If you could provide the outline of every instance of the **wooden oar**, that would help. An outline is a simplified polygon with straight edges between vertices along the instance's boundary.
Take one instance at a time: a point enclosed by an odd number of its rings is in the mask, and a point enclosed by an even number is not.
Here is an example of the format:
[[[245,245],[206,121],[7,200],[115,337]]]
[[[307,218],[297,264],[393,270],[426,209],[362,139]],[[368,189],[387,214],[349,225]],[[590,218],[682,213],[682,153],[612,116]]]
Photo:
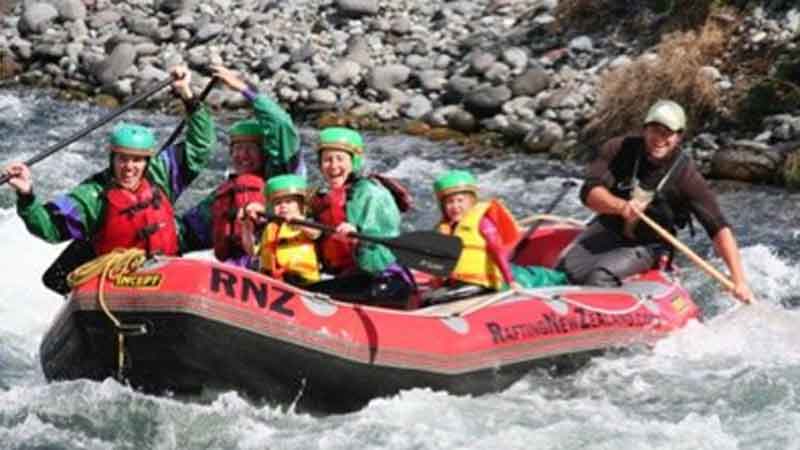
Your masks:
[[[157,83],[143,92],[137,95],[116,110],[104,116],[97,121],[70,136],[63,141],[50,147],[38,154],[30,158],[23,163],[29,167],[73,143],[109,122],[126,111],[132,108],[142,101],[146,99],[172,83],[173,77],[169,77]],[[7,183],[12,177],[3,174],[0,178],[0,185]]]
[[[433,231],[414,231],[405,233],[393,238],[385,238],[366,235],[359,233],[350,233],[349,236],[365,241],[383,245],[392,249],[400,264],[431,274],[444,277],[449,275],[455,266],[461,254],[463,244],[460,238]],[[321,230],[327,233],[335,233],[336,229],[330,226],[311,221],[295,219],[287,220],[268,212],[263,214],[268,220],[281,221]]]
[[[633,208],[638,217],[655,231],[662,238],[684,254],[694,263],[710,276],[720,283],[727,290],[733,291],[735,286],[733,282],[727,277],[712,266],[700,256],[679,240],[669,232],[649,217],[643,212]],[[755,302],[754,298],[752,301]]]

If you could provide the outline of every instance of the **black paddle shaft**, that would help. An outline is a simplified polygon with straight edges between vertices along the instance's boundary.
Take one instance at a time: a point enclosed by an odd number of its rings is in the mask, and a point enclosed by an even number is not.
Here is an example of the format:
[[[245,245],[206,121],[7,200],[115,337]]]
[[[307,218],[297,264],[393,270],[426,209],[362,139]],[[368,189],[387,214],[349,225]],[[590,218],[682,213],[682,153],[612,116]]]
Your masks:
[[[215,77],[213,77],[206,85],[199,97],[193,100],[189,107],[187,114],[192,114],[199,104],[205,100],[205,99],[211,91],[220,80]],[[183,130],[188,119],[184,117],[168,138],[161,146],[155,156],[157,156],[170,146],[180,134]]]
[[[393,253],[401,264],[416,269],[439,276],[448,276],[456,264],[461,254],[463,244],[460,238],[431,231],[413,231],[394,238],[383,238],[366,235],[359,233],[349,233],[349,236],[365,241],[383,245],[393,249]],[[271,213],[263,213],[268,220],[284,221],[289,223],[318,229],[328,233],[336,233],[336,228],[327,225],[309,221],[296,219],[287,220]]]
[[[126,111],[132,108],[145,99],[151,96],[172,83],[174,78],[170,77],[157,83],[150,88],[134,97],[116,110],[81,130],[70,136],[66,140],[54,145],[49,148],[25,161],[26,166],[30,166],[40,161],[75,142],[80,139],[109,122]],[[0,185],[7,183],[11,177],[3,174],[0,178]]]

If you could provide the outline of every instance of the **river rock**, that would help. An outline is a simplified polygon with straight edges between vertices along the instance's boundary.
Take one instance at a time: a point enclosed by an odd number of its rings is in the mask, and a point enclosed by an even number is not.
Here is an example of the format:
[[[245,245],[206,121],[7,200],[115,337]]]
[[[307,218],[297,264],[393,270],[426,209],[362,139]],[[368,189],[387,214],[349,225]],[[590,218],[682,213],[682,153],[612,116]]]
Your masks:
[[[464,99],[464,104],[467,110],[479,117],[487,117],[500,112],[502,105],[511,98],[512,94],[510,89],[505,86],[496,86],[477,89],[467,94]]]
[[[54,5],[58,11],[60,19],[68,21],[81,20],[86,19],[86,7],[83,0],[55,0]]]
[[[511,86],[512,92],[514,96],[530,96],[532,97],[548,88],[550,84],[550,76],[546,70],[539,68],[533,68],[524,72],[512,82]]]
[[[779,176],[785,157],[782,153],[773,151],[768,145],[753,141],[741,140],[733,143],[731,148],[716,152],[712,160],[711,174],[715,177],[750,182],[774,182]]]
[[[371,71],[368,81],[368,85],[377,91],[382,92],[387,92],[394,87],[404,83],[407,81],[410,75],[411,71],[406,65],[399,64],[377,67]]]
[[[336,0],[335,3],[339,11],[346,16],[358,17],[364,15],[373,15],[377,14],[379,9],[377,0]]]
[[[117,45],[106,59],[95,68],[94,73],[95,78],[102,84],[106,85],[114,82],[131,67],[133,66],[136,56],[135,48],[131,43],[123,42]]]
[[[548,151],[558,142],[564,139],[564,130],[558,123],[546,120],[541,120],[533,123],[531,131],[527,134],[523,140],[523,147],[531,153],[539,153]]]
[[[58,11],[51,4],[45,3],[29,3],[24,6],[24,9],[18,25],[19,30],[22,35],[43,33],[58,16]]]

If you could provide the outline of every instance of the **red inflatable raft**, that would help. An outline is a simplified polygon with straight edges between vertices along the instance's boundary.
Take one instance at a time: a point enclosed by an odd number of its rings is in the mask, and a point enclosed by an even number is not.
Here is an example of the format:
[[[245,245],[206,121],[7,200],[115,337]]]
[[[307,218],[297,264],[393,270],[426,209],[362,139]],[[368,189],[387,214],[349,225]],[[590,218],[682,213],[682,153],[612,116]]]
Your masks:
[[[485,294],[406,310],[391,309],[345,303],[282,283],[257,273],[205,260],[169,258],[150,261],[136,272],[106,280],[100,301],[97,277],[74,289],[43,340],[40,352],[44,373],[49,380],[84,378],[101,379],[120,374],[134,386],[150,391],[188,392],[203,388],[238,390],[257,399],[279,402],[295,402],[303,408],[328,412],[356,410],[371,399],[415,387],[428,387],[458,394],[480,394],[504,389],[535,367],[573,369],[601,350],[654,341],[698,316],[699,310],[679,282],[667,274],[656,270],[628,279],[619,289],[570,286]],[[540,226],[520,256],[520,262],[551,265],[580,229],[563,223]]]

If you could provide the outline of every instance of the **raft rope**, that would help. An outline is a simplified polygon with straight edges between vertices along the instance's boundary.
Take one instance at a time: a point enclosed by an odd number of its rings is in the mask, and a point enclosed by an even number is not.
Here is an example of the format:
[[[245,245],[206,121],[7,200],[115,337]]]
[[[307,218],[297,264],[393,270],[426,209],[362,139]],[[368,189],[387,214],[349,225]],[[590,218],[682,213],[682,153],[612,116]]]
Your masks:
[[[533,296],[539,296],[542,294],[534,289],[513,289],[501,292],[472,304],[460,311],[454,312],[448,316],[458,316],[462,317],[466,315],[484,308],[501,301],[512,295],[519,294]],[[562,295],[558,295],[548,300],[561,301],[586,310],[602,314],[611,315],[621,315],[628,314],[635,311],[640,308],[646,299],[644,296],[634,296],[638,299],[632,306],[622,309],[615,309],[613,310],[589,305]]]
[[[124,249],[118,248],[109,253],[96,258],[82,265],[70,273],[67,277],[67,282],[71,288],[84,283],[95,277],[99,274],[98,283],[98,301],[103,311],[112,323],[117,332],[117,379],[122,380],[123,369],[125,365],[125,334],[131,331],[141,332],[144,326],[123,324],[110,310],[107,305],[104,294],[105,280],[109,279],[113,280],[117,278],[137,271],[147,259],[144,251],[136,248],[130,249]]]

